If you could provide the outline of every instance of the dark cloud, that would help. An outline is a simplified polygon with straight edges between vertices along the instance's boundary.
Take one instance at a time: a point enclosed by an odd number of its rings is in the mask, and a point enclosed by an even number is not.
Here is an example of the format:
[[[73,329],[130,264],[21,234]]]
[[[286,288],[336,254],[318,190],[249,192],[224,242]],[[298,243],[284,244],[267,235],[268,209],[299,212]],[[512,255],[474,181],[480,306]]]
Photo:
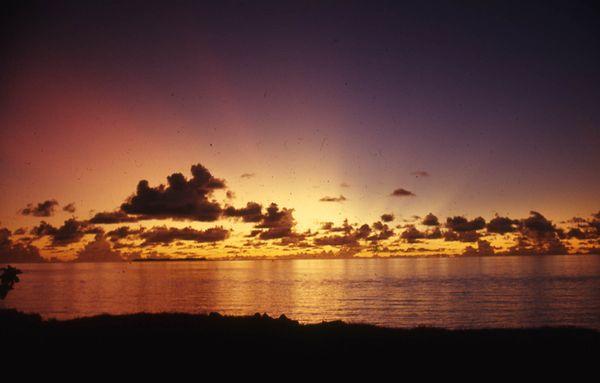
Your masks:
[[[90,223],[97,224],[109,224],[133,222],[136,222],[140,219],[137,217],[131,216],[126,213],[122,211],[115,211],[111,212],[100,212],[94,215],[89,221]]]
[[[239,177],[247,179],[255,177],[257,175],[254,173],[244,173]]]
[[[18,243],[13,243],[10,230],[4,228],[0,228],[0,264],[13,263],[33,263],[44,262],[45,260],[40,254],[38,248],[30,244]]]
[[[47,236],[51,238],[53,246],[64,246],[78,242],[82,239],[85,234],[94,234],[103,233],[102,229],[89,224],[89,223],[72,218],[65,221],[63,225],[57,228],[48,223],[43,221],[37,226],[32,229],[30,233],[38,237]]]
[[[496,216],[487,223],[486,228],[488,233],[503,234],[515,232],[517,229],[518,220],[513,220],[507,217]]]
[[[593,219],[586,221],[585,227],[593,232],[596,236],[600,236],[600,212],[599,212],[595,214],[592,214]]]
[[[491,245],[489,241],[483,240],[477,240],[477,248],[470,246],[466,247],[463,253],[464,256],[491,256],[495,254],[495,248]]]
[[[405,229],[401,234],[400,237],[404,242],[411,243],[416,243],[420,242],[425,239],[438,239],[442,237],[442,234],[439,228],[436,228],[432,230],[422,231],[418,229],[413,225],[408,225]]]
[[[26,234],[27,230],[26,228],[19,228],[14,231],[14,234],[18,235],[22,235]]]
[[[431,175],[426,171],[414,171],[410,174],[418,178],[421,177],[428,177]]]
[[[562,230],[557,228],[551,221],[547,219],[540,213],[532,210],[529,217],[518,221],[518,235],[516,244],[507,251],[507,254],[516,255],[548,255],[567,254],[568,250],[560,238],[565,235]]]
[[[86,244],[76,255],[75,262],[120,262],[124,260],[120,252],[112,248],[110,243],[103,234],[97,234],[94,240]]]
[[[197,230],[190,227],[186,227],[181,229],[177,228],[163,226],[161,227],[154,227],[141,233],[140,237],[145,240],[142,246],[157,244],[169,244],[178,240],[192,241],[200,243],[223,241],[228,238],[230,234],[229,230],[219,227],[210,228],[205,230]]]
[[[191,167],[192,177],[188,180],[182,173],[175,173],[167,178],[168,184],[155,187],[150,187],[147,180],[140,181],[137,187],[136,193],[121,205],[121,210],[128,214],[141,215],[147,218],[155,218],[162,219],[167,218],[203,221],[215,221],[222,215],[222,209],[219,203],[209,199],[215,190],[225,188],[225,181],[214,177],[204,166],[198,164]]]
[[[544,239],[539,238],[535,239],[524,236],[517,237],[517,243],[504,253],[507,255],[558,255],[567,254],[568,250],[565,245],[561,242],[559,238],[555,236],[543,238]]]
[[[565,237],[569,239],[573,238],[577,239],[582,240],[593,238],[593,236],[591,236],[585,231],[579,228],[572,228],[566,232]]]
[[[338,197],[333,197],[327,196],[323,197],[318,201],[323,202],[343,202],[347,200],[345,196],[341,195]]]
[[[65,205],[62,210],[69,213],[75,213],[76,209],[75,205],[74,203],[70,203],[66,205]]]
[[[131,236],[135,236],[141,234],[145,230],[142,226],[136,229],[132,229],[131,227],[126,226],[122,226],[109,232],[105,234],[111,241],[115,242],[119,240],[127,238]]]
[[[237,209],[229,205],[223,212],[223,216],[228,217],[241,218],[245,222],[259,222],[263,219],[262,210],[262,205],[255,202],[247,202],[246,207]]]
[[[334,226],[333,222],[326,222],[322,224],[321,229],[322,230],[329,232],[341,232],[350,233],[353,229],[352,225],[349,224],[347,219],[345,219],[342,225],[338,227]]]
[[[478,217],[472,220],[468,220],[467,218],[460,216],[456,216],[452,217],[448,217],[446,221],[446,227],[453,231],[458,232],[464,232],[480,230],[485,227],[485,221],[482,217]]]
[[[330,236],[326,236],[314,239],[314,244],[318,246],[358,246],[359,244],[357,240],[354,236],[346,235],[334,235]]]
[[[402,197],[412,197],[417,196],[412,192],[402,188],[398,188],[391,193],[391,196]]]
[[[388,225],[378,221],[372,224],[372,229],[375,233],[367,238],[370,242],[376,242],[386,240],[394,235],[394,231],[388,227]]]
[[[481,234],[474,230],[468,231],[457,231],[449,230],[443,233],[443,237],[445,241],[471,242],[476,242],[481,238]]]
[[[428,213],[423,219],[421,223],[426,226],[439,226],[439,222],[438,217],[431,213]]]
[[[529,217],[520,221],[520,229],[523,234],[529,237],[537,239],[541,239],[545,238],[552,237],[558,232],[555,226],[551,221],[547,219],[540,213],[535,211],[531,211]]]
[[[394,221],[395,218],[393,214],[389,213],[391,214],[384,214],[380,217],[383,222],[390,222]]]
[[[267,209],[261,220],[255,227],[257,229],[265,229],[259,234],[259,238],[264,240],[281,238],[293,235],[293,229],[296,224],[295,220],[293,217],[293,209],[282,208],[281,211],[276,203],[272,203]]]
[[[357,228],[350,226],[345,220],[345,226],[343,226],[344,235],[335,235],[320,237],[314,239],[314,244],[318,246],[331,246],[354,247],[360,247],[359,240],[366,240],[372,232],[372,229],[366,223]]]
[[[52,200],[47,200],[43,202],[38,203],[37,205],[29,204],[24,208],[19,211],[23,215],[28,215],[40,217],[49,217],[53,215],[55,211],[55,209],[58,205],[58,201],[51,199]]]

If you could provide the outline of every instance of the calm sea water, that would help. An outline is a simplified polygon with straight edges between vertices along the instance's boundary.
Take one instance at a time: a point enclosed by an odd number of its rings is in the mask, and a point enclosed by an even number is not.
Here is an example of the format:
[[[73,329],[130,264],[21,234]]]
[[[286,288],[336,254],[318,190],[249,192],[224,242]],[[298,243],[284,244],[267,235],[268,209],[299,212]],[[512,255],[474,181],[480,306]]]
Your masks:
[[[161,312],[166,311],[201,313],[216,311],[225,314],[252,314],[256,312],[287,316],[305,322],[339,319],[350,322],[363,322],[398,327],[425,325],[455,328],[548,326],[569,325],[600,329],[600,256],[548,256],[541,257],[440,258],[248,261],[177,263],[47,264],[28,264],[19,266],[25,272],[16,288],[1,305],[56,318],[68,318],[105,313]]]

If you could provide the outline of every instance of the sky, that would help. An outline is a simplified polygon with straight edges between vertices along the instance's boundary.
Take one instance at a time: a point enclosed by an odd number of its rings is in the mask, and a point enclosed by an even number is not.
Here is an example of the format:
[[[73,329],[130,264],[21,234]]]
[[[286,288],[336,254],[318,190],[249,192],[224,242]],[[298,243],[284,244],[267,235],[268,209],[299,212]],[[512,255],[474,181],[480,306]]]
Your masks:
[[[516,253],[597,251],[600,202],[600,74],[598,9],[591,1],[489,2],[302,1],[284,2],[163,2],[133,1],[73,2],[7,1],[3,12],[0,69],[0,225],[6,229],[5,253],[35,247],[46,258],[73,259],[89,244],[103,251],[142,256],[383,255],[455,253],[474,251]],[[123,206],[135,194],[141,179],[154,189],[174,173],[181,173],[192,193],[156,191],[158,200],[125,213]],[[483,218],[485,223],[457,232],[448,217]],[[514,221],[509,232],[489,233],[489,223],[496,215]],[[281,232],[270,234],[268,206],[277,203]],[[121,222],[93,223],[98,212],[121,212]],[[122,225],[144,230],[116,240],[107,234]],[[262,208],[251,220],[238,210],[251,201]],[[211,177],[194,177],[190,169],[199,163]],[[198,211],[207,204],[218,210],[209,220]],[[439,226],[423,225],[423,219],[430,212],[439,219]],[[149,233],[164,235],[172,242],[148,242]],[[60,242],[60,227],[73,235],[70,242]],[[195,232],[160,232],[162,227]],[[393,215],[393,221],[383,222],[383,214]],[[584,234],[568,235],[570,229],[578,229]],[[366,223],[371,233],[359,230]],[[470,233],[456,240],[456,233]],[[216,188],[211,179],[222,181]]]

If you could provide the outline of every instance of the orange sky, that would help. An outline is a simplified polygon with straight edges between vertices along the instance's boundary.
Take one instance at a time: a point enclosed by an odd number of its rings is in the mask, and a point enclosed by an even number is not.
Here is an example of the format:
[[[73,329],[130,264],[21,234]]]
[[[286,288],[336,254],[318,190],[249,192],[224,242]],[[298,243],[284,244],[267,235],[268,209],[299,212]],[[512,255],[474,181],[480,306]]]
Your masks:
[[[99,212],[114,211],[133,194],[140,179],[156,187],[177,171],[190,178],[190,165],[201,163],[216,177],[226,181],[226,189],[213,190],[208,198],[239,208],[252,201],[262,205],[263,215],[270,203],[293,210],[292,234],[266,240],[246,237],[259,223],[224,217],[214,221],[156,219],[127,224],[150,229],[162,225],[203,230],[219,225],[229,231],[228,238],[213,245],[188,240],[180,246],[144,246],[142,254],[203,255],[211,257],[316,254],[358,255],[461,254],[468,245],[489,252],[478,240],[490,242],[500,253],[596,252],[598,244],[596,221],[600,198],[600,159],[598,127],[598,69],[596,20],[572,8],[567,19],[563,12],[523,13],[499,20],[496,12],[479,9],[475,18],[453,8],[433,12],[416,5],[388,5],[384,12],[376,6],[356,4],[315,9],[288,4],[258,6],[221,4],[139,8],[134,4],[113,8],[99,4],[73,4],[60,7],[44,4],[32,8],[13,6],[8,28],[0,103],[0,225],[13,232],[22,227],[27,234],[11,234],[11,245],[30,242],[45,255],[71,259],[100,229],[64,246],[47,246],[53,234],[33,235],[29,232],[44,220],[57,229],[71,216],[84,223]],[[447,217],[485,218],[486,224],[497,215],[515,220],[507,237],[489,234],[485,225],[457,241]],[[372,232],[350,245],[316,246],[317,238],[345,235],[345,242],[365,223]],[[54,199],[60,203],[53,215],[22,214],[25,207]],[[381,214],[394,214],[388,239],[375,238]],[[430,212],[439,218],[439,235],[422,224],[422,218]],[[320,230],[325,221],[340,227],[346,218],[353,227],[345,231]],[[411,223],[425,236],[442,238],[401,238]],[[139,244],[144,240],[135,236],[108,245]],[[68,203],[75,203],[75,213],[60,210]],[[519,238],[531,243],[509,250]],[[100,225],[106,234],[121,225]],[[401,188],[414,195],[390,195]],[[344,201],[322,202],[323,197],[340,198]],[[540,212],[551,224],[529,213]],[[124,254],[135,250],[123,247],[115,249]],[[226,190],[234,192],[236,198],[226,198]]]

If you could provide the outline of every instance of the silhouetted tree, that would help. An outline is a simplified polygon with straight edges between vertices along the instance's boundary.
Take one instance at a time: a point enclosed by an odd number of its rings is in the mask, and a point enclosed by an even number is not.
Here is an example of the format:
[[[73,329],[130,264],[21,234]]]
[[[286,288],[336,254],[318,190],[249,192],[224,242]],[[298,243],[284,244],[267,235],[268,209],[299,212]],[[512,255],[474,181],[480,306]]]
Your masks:
[[[4,299],[7,296],[8,292],[14,288],[14,284],[20,281],[18,275],[22,273],[22,271],[9,265],[4,268],[0,268],[0,299]]]

